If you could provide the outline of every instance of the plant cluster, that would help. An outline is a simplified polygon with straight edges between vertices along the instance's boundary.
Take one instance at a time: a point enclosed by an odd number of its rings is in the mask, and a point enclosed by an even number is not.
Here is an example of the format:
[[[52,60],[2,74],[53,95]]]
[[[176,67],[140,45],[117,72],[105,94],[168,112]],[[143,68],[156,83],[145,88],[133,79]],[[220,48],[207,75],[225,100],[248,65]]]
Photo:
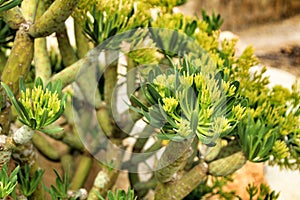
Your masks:
[[[173,12],[173,7],[183,4],[183,0],[146,1],[142,0],[62,0],[58,1],[44,0],[35,1],[29,0],[0,0],[0,68],[1,76],[0,101],[1,107],[0,124],[1,128],[0,143],[0,198],[31,199],[46,199],[46,191],[53,199],[120,199],[142,199],[152,190],[156,199],[198,199],[213,196],[226,199],[239,198],[237,193],[223,191],[223,186],[230,180],[229,176],[248,162],[264,162],[295,170],[300,170],[299,105],[299,86],[296,82],[290,90],[281,86],[268,87],[269,80],[264,75],[266,68],[252,73],[251,68],[259,64],[252,47],[246,48],[240,55],[236,55],[236,39],[220,41],[220,27],[223,22],[219,15],[202,12],[202,19]],[[36,153],[61,165],[63,175],[54,170],[56,177],[50,188],[41,184],[44,175],[49,172],[42,169]],[[246,189],[250,199],[278,199],[278,194],[266,186],[249,185]],[[125,84],[128,98],[127,111],[116,114],[117,96],[114,90],[118,91]],[[127,191],[114,189],[120,169],[127,169],[131,189]],[[65,22],[69,16],[73,16],[75,45],[71,46]],[[142,181],[138,173],[141,165],[151,168],[151,178]],[[134,139],[132,153],[126,161],[124,141],[129,138]],[[138,120],[146,121],[146,125],[139,135],[131,135]],[[47,48],[47,37],[54,33],[59,47]],[[49,142],[48,136],[55,140],[57,144],[66,147],[67,151],[61,152]],[[154,153],[165,146],[162,155],[157,159]],[[91,178],[95,179],[92,184],[87,183]],[[156,160],[149,164],[153,156]],[[123,63],[120,58],[126,58]]]

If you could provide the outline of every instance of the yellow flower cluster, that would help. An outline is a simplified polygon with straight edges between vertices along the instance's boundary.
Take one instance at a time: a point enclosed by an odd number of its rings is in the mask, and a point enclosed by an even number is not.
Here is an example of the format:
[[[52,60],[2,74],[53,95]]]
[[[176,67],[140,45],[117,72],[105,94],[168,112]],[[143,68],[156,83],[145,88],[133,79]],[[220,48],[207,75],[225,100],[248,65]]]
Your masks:
[[[163,103],[164,103],[163,108],[167,113],[171,113],[175,110],[178,105],[178,101],[175,98],[171,97],[169,98],[164,98],[162,99]]]
[[[37,120],[41,118],[46,111],[48,114],[48,118],[54,117],[57,112],[59,111],[61,102],[58,97],[58,95],[56,91],[53,93],[46,89],[44,91],[40,85],[38,87],[34,87],[31,91],[29,88],[26,88],[26,92],[22,91],[21,92],[21,96],[19,100],[24,107],[28,114],[30,118],[37,119]]]

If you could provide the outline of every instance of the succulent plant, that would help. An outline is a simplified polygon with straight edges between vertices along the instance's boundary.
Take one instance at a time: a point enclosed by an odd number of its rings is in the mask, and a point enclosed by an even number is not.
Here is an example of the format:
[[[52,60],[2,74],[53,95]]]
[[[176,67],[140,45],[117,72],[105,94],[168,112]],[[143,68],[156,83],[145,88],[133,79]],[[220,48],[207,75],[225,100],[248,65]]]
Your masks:
[[[20,78],[20,96],[18,100],[14,97],[14,95],[6,84],[2,82],[2,85],[5,90],[15,109],[18,115],[18,119],[25,125],[34,130],[48,131],[44,128],[53,123],[63,114],[66,95],[61,93],[62,85],[60,81],[57,81],[54,85],[50,82],[44,87],[41,79],[39,78],[37,79],[33,88],[32,89],[26,88],[24,82],[22,78]]]
[[[135,110],[144,115],[148,123],[153,126],[161,129],[162,134],[158,136],[167,139],[178,139],[186,137],[192,134],[197,134],[199,140],[205,144],[213,144],[218,137],[224,137],[236,126],[237,122],[244,117],[244,109],[240,99],[236,92],[239,86],[238,82],[228,82],[221,77],[221,73],[216,72],[217,70],[213,63],[208,61],[209,64],[206,64],[207,69],[202,69],[197,60],[187,58],[183,58],[180,64],[176,64],[172,63],[172,67],[164,73],[157,69],[152,71],[149,75],[147,82],[142,84],[141,87],[148,101],[151,105],[149,107],[139,101],[134,97],[131,98],[132,102],[137,105],[138,109],[131,107]]]

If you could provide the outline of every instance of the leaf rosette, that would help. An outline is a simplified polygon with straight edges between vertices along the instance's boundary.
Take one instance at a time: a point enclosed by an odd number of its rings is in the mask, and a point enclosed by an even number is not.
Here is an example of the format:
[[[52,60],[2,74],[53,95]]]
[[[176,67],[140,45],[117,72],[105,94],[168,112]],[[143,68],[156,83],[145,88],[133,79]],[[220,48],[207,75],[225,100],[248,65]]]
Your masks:
[[[58,81],[53,84],[50,82],[44,87],[41,79],[37,78],[33,88],[26,88],[24,82],[22,78],[20,78],[20,96],[17,100],[14,95],[10,89],[5,83],[1,83],[14,107],[18,115],[18,118],[20,122],[34,130],[38,130],[46,132],[47,130],[43,128],[49,125],[56,121],[64,112],[66,95],[62,95],[62,85],[61,81]]]

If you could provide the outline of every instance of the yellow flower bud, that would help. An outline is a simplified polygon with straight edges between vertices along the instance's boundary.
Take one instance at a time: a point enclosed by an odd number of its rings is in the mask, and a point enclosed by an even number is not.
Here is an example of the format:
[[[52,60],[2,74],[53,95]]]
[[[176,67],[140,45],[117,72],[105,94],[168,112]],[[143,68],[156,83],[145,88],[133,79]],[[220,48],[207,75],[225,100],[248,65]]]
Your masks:
[[[176,108],[178,104],[178,103],[177,99],[176,99],[172,97],[167,97],[169,98],[164,98],[162,99],[163,103],[164,103],[163,108],[167,113],[172,113]]]

